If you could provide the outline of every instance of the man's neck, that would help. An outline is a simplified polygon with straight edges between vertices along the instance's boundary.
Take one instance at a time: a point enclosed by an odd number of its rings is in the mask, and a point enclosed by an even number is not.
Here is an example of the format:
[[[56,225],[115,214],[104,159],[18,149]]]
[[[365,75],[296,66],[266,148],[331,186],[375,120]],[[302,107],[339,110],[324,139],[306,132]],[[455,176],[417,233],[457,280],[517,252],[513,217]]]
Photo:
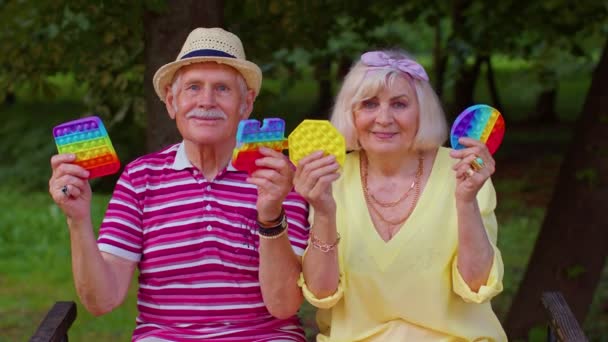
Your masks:
[[[227,166],[231,159],[235,142],[212,145],[198,145],[185,141],[185,151],[188,158],[192,165],[201,171],[205,178],[209,181],[213,180],[221,170],[222,170]]]

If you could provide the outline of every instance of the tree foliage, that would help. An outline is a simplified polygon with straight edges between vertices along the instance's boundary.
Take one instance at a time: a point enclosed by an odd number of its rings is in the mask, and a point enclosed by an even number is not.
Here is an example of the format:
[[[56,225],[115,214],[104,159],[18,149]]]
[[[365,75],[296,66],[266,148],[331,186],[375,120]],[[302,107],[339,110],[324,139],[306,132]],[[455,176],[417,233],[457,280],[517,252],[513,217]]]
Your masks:
[[[137,113],[141,119],[143,111],[143,94],[141,90],[143,77],[143,28],[140,17],[145,9],[162,9],[162,1],[88,1],[78,0],[67,2],[41,0],[37,1],[9,1],[1,5],[0,20],[2,27],[0,33],[0,81],[0,92],[10,91],[25,85],[30,85],[49,95],[53,94],[53,86],[48,77],[57,74],[73,74],[79,84],[87,85],[88,94],[83,100],[96,113],[120,120],[131,114]]]
[[[580,0],[575,3],[565,0],[523,2],[514,0],[491,3],[479,0],[431,1],[416,0],[400,3],[384,0],[371,3],[362,1],[283,1],[275,0],[253,1],[225,1],[226,27],[241,36],[251,57],[261,65],[266,75],[277,75],[284,83],[280,89],[287,89],[304,74],[311,73],[319,83],[328,82],[331,92],[337,74],[339,80],[353,59],[366,49],[396,46],[415,52],[434,48],[436,69],[449,60],[449,75],[437,75],[438,79],[448,78],[446,85],[450,86],[469,71],[476,57],[500,54],[531,59],[536,74],[549,85],[578,66],[591,64],[587,38],[606,32],[606,3],[590,0]],[[144,123],[144,105],[142,88],[144,64],[142,14],[147,10],[162,11],[166,6],[164,0],[126,1],[76,0],[71,2],[14,0],[0,2],[0,40],[0,96],[25,83],[47,94],[54,92],[47,76],[59,73],[73,73],[79,83],[87,85],[88,93],[84,100],[92,110],[119,120],[130,117]],[[435,30],[436,38],[434,44],[430,28]]]

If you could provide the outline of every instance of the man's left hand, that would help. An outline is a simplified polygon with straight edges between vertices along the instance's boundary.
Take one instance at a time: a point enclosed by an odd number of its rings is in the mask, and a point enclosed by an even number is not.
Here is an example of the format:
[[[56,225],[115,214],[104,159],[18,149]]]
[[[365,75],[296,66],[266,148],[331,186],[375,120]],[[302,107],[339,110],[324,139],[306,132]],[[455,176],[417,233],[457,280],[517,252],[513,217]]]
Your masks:
[[[256,160],[256,165],[261,168],[257,170],[247,179],[248,182],[257,186],[258,190],[258,196],[256,205],[258,213],[258,220],[263,221],[271,221],[276,219],[280,216],[284,199],[293,187],[294,167],[286,156],[280,152],[264,147],[260,147],[260,153],[265,156]]]

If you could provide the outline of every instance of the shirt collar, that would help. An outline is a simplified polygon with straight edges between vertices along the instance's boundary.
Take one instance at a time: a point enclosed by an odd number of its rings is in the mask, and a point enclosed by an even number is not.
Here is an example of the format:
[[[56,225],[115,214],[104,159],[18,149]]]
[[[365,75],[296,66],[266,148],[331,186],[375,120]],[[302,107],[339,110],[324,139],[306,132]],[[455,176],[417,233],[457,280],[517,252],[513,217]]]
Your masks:
[[[172,167],[175,170],[183,170],[189,168],[195,168],[189,160],[186,154],[184,142],[182,141],[179,145],[176,153],[174,161]],[[226,172],[239,172],[239,170],[235,169],[231,162],[230,162],[226,168]]]

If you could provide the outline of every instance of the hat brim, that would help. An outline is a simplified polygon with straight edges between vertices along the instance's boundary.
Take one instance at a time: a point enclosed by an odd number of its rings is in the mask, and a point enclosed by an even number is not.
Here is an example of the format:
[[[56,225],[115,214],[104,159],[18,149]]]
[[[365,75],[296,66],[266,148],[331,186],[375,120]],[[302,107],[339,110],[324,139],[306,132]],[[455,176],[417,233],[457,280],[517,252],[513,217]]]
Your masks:
[[[153,83],[155,90],[161,101],[165,101],[167,87],[173,79],[175,74],[181,67],[195,63],[210,62],[214,62],[227,65],[234,68],[243,76],[248,87],[249,88],[255,91],[256,97],[259,92],[262,80],[262,73],[260,68],[255,64],[245,60],[227,57],[193,57],[172,62],[164,65],[158,69],[153,78]]]

